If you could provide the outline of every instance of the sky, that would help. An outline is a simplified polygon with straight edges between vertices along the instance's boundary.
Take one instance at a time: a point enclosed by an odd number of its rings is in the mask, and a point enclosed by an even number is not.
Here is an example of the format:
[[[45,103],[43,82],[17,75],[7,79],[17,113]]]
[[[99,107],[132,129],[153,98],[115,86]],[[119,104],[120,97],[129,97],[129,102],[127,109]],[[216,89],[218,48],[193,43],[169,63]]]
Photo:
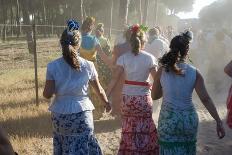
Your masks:
[[[198,15],[201,9],[206,6],[209,5],[214,2],[218,0],[195,0],[195,2],[193,6],[193,11],[191,12],[181,12],[176,15],[182,19],[193,18],[198,18]]]

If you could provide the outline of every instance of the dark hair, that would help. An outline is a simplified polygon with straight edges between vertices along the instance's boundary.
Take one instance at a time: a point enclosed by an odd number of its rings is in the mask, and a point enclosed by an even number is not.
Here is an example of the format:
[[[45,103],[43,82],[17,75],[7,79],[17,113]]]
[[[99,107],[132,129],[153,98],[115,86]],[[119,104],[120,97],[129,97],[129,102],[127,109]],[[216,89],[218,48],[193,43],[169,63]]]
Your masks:
[[[189,42],[190,42],[189,38],[187,38],[185,33],[183,33],[183,34],[175,36],[171,41],[170,46],[170,51],[164,55],[163,56],[159,61],[162,66],[166,68],[165,69],[168,73],[170,70],[179,75],[183,74],[182,69],[181,69],[175,64],[180,60],[184,60],[184,59],[186,55],[189,50]]]
[[[62,49],[62,53],[63,57],[68,64],[73,68],[77,70],[81,69],[80,68],[80,64],[77,57],[77,51],[72,47],[80,45],[81,41],[81,36],[79,31],[77,30],[71,31],[73,32],[68,32],[67,29],[65,29],[62,34],[61,39],[60,37],[60,42]]]
[[[133,31],[130,38],[130,41],[132,52],[133,53],[136,55],[138,55],[139,52],[141,48],[141,46],[143,46],[145,42],[145,39],[144,32],[139,29],[137,31]]]

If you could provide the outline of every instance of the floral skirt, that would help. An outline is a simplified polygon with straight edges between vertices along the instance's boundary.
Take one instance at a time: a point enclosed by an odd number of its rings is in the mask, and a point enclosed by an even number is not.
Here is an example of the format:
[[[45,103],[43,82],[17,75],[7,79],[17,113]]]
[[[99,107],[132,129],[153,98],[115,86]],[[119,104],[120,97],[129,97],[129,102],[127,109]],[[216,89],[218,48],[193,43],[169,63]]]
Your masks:
[[[232,85],[231,87],[228,94],[227,103],[227,109],[228,113],[227,118],[227,123],[228,127],[232,129]]]
[[[196,155],[196,141],[198,125],[198,116],[194,108],[192,108],[188,110],[175,110],[163,103],[161,109],[158,124],[158,133],[160,148],[160,155]]]
[[[122,132],[120,145],[118,155],[158,155],[159,153],[159,149],[157,136],[157,132],[154,121],[153,122],[152,115],[152,101],[151,97],[147,95],[141,96],[133,96],[123,95],[123,102],[121,106],[122,118]]]
[[[72,114],[62,114],[52,113],[53,136],[54,155],[102,155],[102,152],[96,139],[93,134],[94,127],[93,124],[93,120],[92,111],[83,111],[83,112]]]

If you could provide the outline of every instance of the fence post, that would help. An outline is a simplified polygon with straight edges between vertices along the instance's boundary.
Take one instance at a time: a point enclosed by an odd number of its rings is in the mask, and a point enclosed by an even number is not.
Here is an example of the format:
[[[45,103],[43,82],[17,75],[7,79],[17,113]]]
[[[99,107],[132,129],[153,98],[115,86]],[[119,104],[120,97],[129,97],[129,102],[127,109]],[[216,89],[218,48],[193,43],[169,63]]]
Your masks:
[[[35,85],[36,99],[36,106],[40,105],[39,104],[38,91],[38,78],[37,63],[37,59],[36,44],[36,28],[35,21],[32,25],[33,37],[33,48],[34,60],[34,64],[35,78]]]

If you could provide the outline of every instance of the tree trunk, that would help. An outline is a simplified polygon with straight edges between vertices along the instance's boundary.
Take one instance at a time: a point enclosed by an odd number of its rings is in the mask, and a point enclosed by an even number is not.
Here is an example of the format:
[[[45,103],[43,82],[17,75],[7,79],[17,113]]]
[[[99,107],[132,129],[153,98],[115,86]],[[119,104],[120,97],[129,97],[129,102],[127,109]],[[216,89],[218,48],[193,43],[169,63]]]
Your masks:
[[[80,7],[81,15],[81,20],[80,18],[81,22],[82,24],[84,20],[84,15],[83,4],[83,0],[80,0]]]
[[[110,20],[109,33],[109,39],[111,39],[112,30],[113,18],[113,10],[114,4],[114,0],[111,0],[111,5],[110,16]]]
[[[143,20],[142,11],[142,0],[139,0],[139,23],[142,24],[142,18]]]
[[[131,0],[120,0],[119,11],[119,20],[118,24],[119,23],[118,27],[121,28],[123,28],[125,24],[128,24],[128,9],[130,1]]]
[[[150,0],[145,0],[144,10],[142,11],[144,11],[143,16],[143,22],[142,22],[145,26],[147,23],[148,9],[149,1]]]
[[[14,16],[13,9],[14,6],[11,0],[10,3],[10,8],[11,6],[10,11],[10,22],[11,26],[10,27],[11,29],[10,30],[12,38],[14,35],[14,29],[15,25],[13,24],[15,24],[14,20]]]
[[[23,29],[26,34],[26,38],[27,40],[29,53],[33,54],[31,53],[33,53],[33,48],[34,46],[33,41],[32,30],[31,26],[24,26]],[[22,4],[23,8],[22,10],[23,18],[23,23],[26,25],[31,25],[29,17],[30,13],[29,12],[29,1],[31,0],[23,0],[22,2],[23,6]]]
[[[42,27],[43,31],[44,37],[47,37],[47,27],[45,25],[47,25],[47,20],[46,11],[45,0],[42,0],[42,6],[43,12],[42,10],[43,22],[43,26],[44,24],[43,29]]]
[[[16,23],[17,33],[16,31],[17,38],[18,38],[21,32],[20,31],[20,11],[19,0],[16,0],[16,8],[17,6],[16,15]]]
[[[155,5],[154,16],[155,16],[154,20],[153,25],[158,25],[158,0],[155,0]]]
[[[5,0],[1,0],[2,15],[3,19],[3,23],[2,38],[3,43],[6,39],[6,33],[7,27],[6,26],[7,14],[6,1]]]

